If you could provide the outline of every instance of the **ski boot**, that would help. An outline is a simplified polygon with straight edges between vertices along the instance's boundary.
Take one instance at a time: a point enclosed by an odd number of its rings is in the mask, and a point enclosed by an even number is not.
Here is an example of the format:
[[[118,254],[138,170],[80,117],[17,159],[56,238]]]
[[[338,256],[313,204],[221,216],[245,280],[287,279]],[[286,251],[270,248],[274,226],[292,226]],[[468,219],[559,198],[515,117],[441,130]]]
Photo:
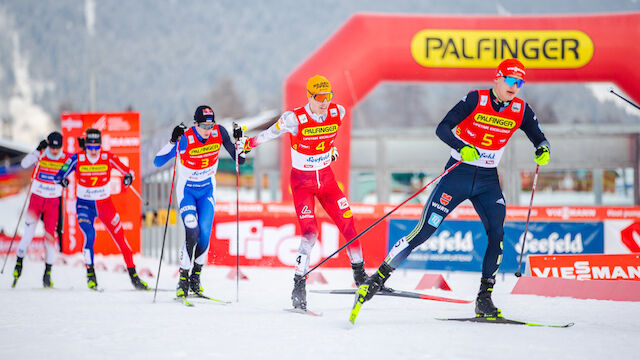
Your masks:
[[[200,277],[202,266],[203,265],[198,264],[194,264],[191,274],[189,278],[189,287],[191,291],[192,292],[197,295],[202,296],[203,292],[203,288],[200,284]]]
[[[301,275],[294,275],[294,286],[291,297],[292,301],[293,308],[300,309],[305,311],[307,310],[306,293],[306,277],[303,278]]]
[[[189,289],[189,279],[188,281],[189,274],[189,270],[184,269],[180,268],[179,273],[179,280],[176,292],[176,296],[179,298],[183,298],[183,299],[187,297]]]
[[[494,305],[491,298],[491,294],[493,290],[493,286],[496,282],[495,279],[489,278],[482,278],[480,288],[475,303],[475,311],[477,317],[502,317],[501,310]]]
[[[384,288],[384,284],[389,277],[391,273],[394,269],[386,263],[383,263],[375,273],[371,276],[367,278],[364,282],[358,289],[356,293],[356,303],[362,304],[367,301],[371,299],[378,291]]]
[[[354,324],[362,305],[373,297],[379,290],[383,289],[385,281],[387,280],[394,269],[385,262],[382,263],[382,264],[374,274],[366,279],[364,283],[357,289],[354,304],[349,319],[352,324]]]
[[[351,265],[353,272],[353,276],[356,286],[357,287],[358,287],[364,283],[367,278],[367,275],[364,269],[364,262],[359,262],[361,263],[352,263]]]
[[[51,281],[51,271],[52,265],[50,264],[45,264],[45,269],[43,277],[43,286],[46,288],[51,288],[53,287],[53,283]]]
[[[16,262],[13,274],[14,278],[12,285],[12,288],[14,288],[21,274],[23,261],[23,257],[19,257],[18,255]]]
[[[128,268],[128,272],[132,283],[136,290],[148,290],[149,288],[146,282],[142,281],[138,275],[134,266],[133,268]]]
[[[87,284],[89,289],[93,290],[97,290],[97,280],[94,267],[93,265],[88,265],[86,266],[87,274]]]

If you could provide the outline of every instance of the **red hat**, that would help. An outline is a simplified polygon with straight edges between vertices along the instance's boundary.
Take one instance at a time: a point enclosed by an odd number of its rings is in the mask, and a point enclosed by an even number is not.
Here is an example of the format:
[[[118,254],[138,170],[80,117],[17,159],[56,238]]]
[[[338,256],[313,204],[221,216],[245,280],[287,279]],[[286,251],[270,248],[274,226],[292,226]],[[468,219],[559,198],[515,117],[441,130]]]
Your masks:
[[[507,59],[501,62],[497,69],[495,77],[497,78],[507,76],[512,76],[520,78],[523,80],[525,80],[526,71],[524,65],[518,60],[513,58],[511,59]]]

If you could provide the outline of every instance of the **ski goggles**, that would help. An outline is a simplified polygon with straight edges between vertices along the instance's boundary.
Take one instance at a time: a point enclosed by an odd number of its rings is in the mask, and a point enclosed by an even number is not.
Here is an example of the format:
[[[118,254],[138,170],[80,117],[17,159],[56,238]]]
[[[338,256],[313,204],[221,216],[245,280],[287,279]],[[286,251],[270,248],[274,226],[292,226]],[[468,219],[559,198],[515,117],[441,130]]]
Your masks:
[[[215,125],[215,123],[198,123],[198,127],[199,127],[205,130],[211,130]]]
[[[102,145],[86,145],[86,149],[92,151],[96,151],[100,150],[101,146]]]
[[[311,97],[315,100],[319,102],[324,102],[325,100],[330,101],[332,100],[333,94],[334,93],[323,93],[321,94],[312,94]]]
[[[524,80],[509,76],[505,76],[504,78],[504,82],[509,86],[517,85],[517,88],[521,88],[525,82]]]

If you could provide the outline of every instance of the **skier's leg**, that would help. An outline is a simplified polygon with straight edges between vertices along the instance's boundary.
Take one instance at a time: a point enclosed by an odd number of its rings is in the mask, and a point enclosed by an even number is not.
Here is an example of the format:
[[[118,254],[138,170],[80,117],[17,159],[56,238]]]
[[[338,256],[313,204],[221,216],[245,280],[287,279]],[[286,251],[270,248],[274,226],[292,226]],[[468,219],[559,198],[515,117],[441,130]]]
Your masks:
[[[55,262],[58,251],[57,252],[58,241],[57,243],[56,228],[58,223],[60,198],[56,197],[46,199],[43,214],[43,220],[45,233],[44,240],[46,258],[45,259],[45,264],[51,265]]]
[[[194,264],[189,279],[190,290],[197,294],[201,294],[204,292],[200,282],[200,276],[203,265],[206,263],[210,241],[211,230],[213,225],[215,202],[212,192],[211,191],[204,196],[197,199],[198,225],[200,231],[198,241],[195,247],[194,258]]]
[[[327,213],[332,219],[345,239],[349,241],[357,236],[353,215],[348,201],[342,190],[339,187],[329,167],[328,172],[323,178],[322,187],[318,197],[321,204]],[[355,284],[359,286],[365,281],[367,276],[364,267],[364,262],[360,240],[356,240],[346,247],[347,253],[350,260]]]
[[[84,239],[83,252],[87,273],[87,284],[90,289],[97,289],[97,279],[94,267],[94,251],[93,247],[95,239],[94,219],[98,215],[95,206],[95,201],[81,199],[77,199],[76,202],[77,217],[79,226],[83,234]]]
[[[132,250],[125,237],[120,217],[115,208],[110,197],[105,199],[96,201],[97,215],[99,219],[103,222],[107,230],[123,255],[127,269],[136,268],[132,257]]]
[[[488,238],[488,245],[484,256],[482,268],[482,275],[480,287],[476,301],[476,314],[482,316],[499,316],[501,311],[493,303],[491,296],[495,282],[495,278],[502,260],[504,229],[504,223],[506,215],[506,206],[496,172],[494,180],[487,183],[478,183],[478,188],[482,189],[482,192],[472,197],[471,200],[485,228]]]

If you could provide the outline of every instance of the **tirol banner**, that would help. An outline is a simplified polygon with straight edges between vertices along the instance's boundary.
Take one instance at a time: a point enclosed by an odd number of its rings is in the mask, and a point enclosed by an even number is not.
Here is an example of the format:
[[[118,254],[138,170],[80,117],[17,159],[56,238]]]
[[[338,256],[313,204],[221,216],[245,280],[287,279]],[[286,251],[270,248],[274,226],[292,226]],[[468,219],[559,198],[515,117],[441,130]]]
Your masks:
[[[132,185],[140,194],[141,184],[140,159],[140,121],[138,112],[125,112],[121,113],[62,113],[61,118],[61,124],[64,141],[63,151],[72,154],[80,151],[77,138],[83,136],[84,131],[88,128],[94,128],[102,131],[102,150],[110,152],[118,156],[120,160],[134,172],[134,180]],[[141,201],[131,190],[124,187],[122,183],[123,176],[119,171],[112,170],[110,183],[111,197],[116,210],[120,215],[125,237],[135,254],[140,251],[141,212]],[[82,251],[84,239],[77,222],[76,209],[76,180],[74,171],[69,178],[70,182],[65,192],[64,206],[65,210],[63,245],[63,252],[68,254]],[[97,218],[95,222],[96,237],[94,248],[95,253],[108,254],[120,254],[119,249],[103,224]]]
[[[341,161],[332,165],[337,179],[348,189],[349,182],[351,110],[380,83],[385,81],[418,82],[488,82],[492,80],[497,66],[503,59],[518,58],[527,69],[526,82],[535,84],[543,82],[613,82],[636,102],[640,102],[640,69],[632,59],[640,59],[640,47],[635,45],[640,35],[640,12],[579,15],[496,16],[355,14],[287,76],[284,87],[284,111],[305,105],[307,101],[305,87],[307,81],[312,75],[321,74],[328,78],[335,96],[333,102],[345,106],[346,113],[335,142],[341,154]],[[281,173],[287,175],[291,168],[289,137],[283,137],[281,156]],[[283,200],[290,201],[289,177],[283,175],[281,184]],[[340,56],[340,62],[325,60]]]
[[[301,238],[298,220],[293,205],[272,203],[240,203],[239,235],[237,231],[235,203],[217,203],[212,235],[211,248],[209,252],[209,262],[214,264],[236,266],[236,256],[239,256],[240,265],[263,266],[293,266]],[[316,203],[316,211],[318,226],[320,232],[310,257],[310,267],[333,253],[346,242],[337,227],[320,206]],[[367,266],[376,266],[384,259],[386,246],[386,225],[379,224],[360,238]],[[376,205],[354,205],[351,207],[354,217],[357,231],[361,231],[377,219]],[[322,266],[331,267],[349,267],[349,260],[344,249]]]
[[[443,222],[435,233],[430,238],[415,249],[400,267],[419,269],[458,271],[480,271],[485,250],[487,246],[487,236],[481,221],[467,221],[449,220]],[[589,254],[604,253],[604,232],[602,222],[565,222],[561,223],[545,222],[531,222],[529,226],[524,252],[524,262],[527,255],[576,254]],[[512,272],[517,270],[519,255],[522,247],[525,222],[505,222],[503,246],[503,255],[500,272]],[[388,250],[392,247],[396,241],[409,232],[417,224],[417,220],[402,220],[394,219],[389,222],[389,239]]]

